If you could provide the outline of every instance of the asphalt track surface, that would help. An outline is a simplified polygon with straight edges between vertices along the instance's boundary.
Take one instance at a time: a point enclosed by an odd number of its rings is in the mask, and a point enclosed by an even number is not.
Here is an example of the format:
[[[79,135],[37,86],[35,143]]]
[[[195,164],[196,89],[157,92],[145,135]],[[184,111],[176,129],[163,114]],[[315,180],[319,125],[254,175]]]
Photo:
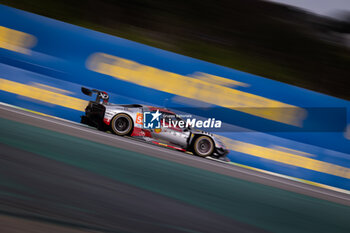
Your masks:
[[[133,139],[119,137],[67,121],[42,116],[5,106],[0,107],[0,232],[237,232],[350,232],[350,199],[348,195],[282,178],[194,156],[141,142]]]

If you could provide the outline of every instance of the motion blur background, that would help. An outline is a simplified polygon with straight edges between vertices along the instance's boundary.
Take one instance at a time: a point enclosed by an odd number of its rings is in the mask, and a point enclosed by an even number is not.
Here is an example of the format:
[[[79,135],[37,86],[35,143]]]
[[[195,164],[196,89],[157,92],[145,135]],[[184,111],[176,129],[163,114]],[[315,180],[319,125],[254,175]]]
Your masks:
[[[252,0],[181,0],[177,1],[165,0],[77,0],[73,1],[65,0],[58,1],[52,0],[0,0],[0,3],[52,18],[121,37],[185,55],[233,68],[342,98],[350,99],[349,85],[350,61],[350,43],[348,34],[350,33],[350,14],[346,7],[348,1],[299,1],[299,5],[311,8],[320,9],[327,13],[327,9],[331,4],[336,9],[329,9],[329,15],[320,15],[303,9],[268,1]],[[298,1],[290,0],[281,2],[293,3]]]
[[[249,0],[72,0],[0,0],[0,232],[82,232],[287,232],[340,232],[349,233],[350,200],[350,105],[349,78],[350,64],[349,41],[350,19],[348,0],[314,1],[283,0],[283,2],[297,2],[319,7],[344,2],[328,14],[321,10],[310,11],[269,1]],[[154,146],[129,138],[118,137],[89,128],[78,123],[90,98],[80,92],[82,86],[103,90],[111,94],[111,103],[138,103],[158,106],[185,107],[191,113],[201,107],[205,109],[199,116],[210,117],[216,112],[226,125],[234,126],[235,130],[216,132],[230,150],[231,163],[222,163]]]
[[[70,1],[0,1],[0,21],[0,98],[2,102],[45,114],[79,122],[89,99],[80,92],[81,86],[103,90],[110,94],[112,103],[135,103],[165,107],[201,117],[219,119],[225,124],[220,130],[216,131],[230,151],[228,155],[232,162],[349,190],[350,184],[350,134],[349,69],[349,13],[350,5],[346,3],[339,5],[343,9],[322,15],[273,2],[253,0],[219,1],[114,1],[110,0]],[[316,1],[321,5],[326,1]]]

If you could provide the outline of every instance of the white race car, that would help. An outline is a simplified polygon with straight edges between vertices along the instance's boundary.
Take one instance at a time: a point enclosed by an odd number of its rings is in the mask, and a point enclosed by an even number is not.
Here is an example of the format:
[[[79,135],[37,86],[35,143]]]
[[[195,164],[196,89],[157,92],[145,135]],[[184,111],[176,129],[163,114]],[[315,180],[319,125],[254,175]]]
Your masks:
[[[139,137],[147,141],[181,151],[189,151],[196,155],[203,157],[209,156],[227,160],[226,156],[229,152],[221,141],[211,133],[189,127],[181,127],[173,122],[182,120],[173,112],[167,109],[137,104],[113,104],[108,102],[110,96],[105,92],[93,89],[92,90],[82,87],[82,92],[90,97],[94,92],[97,98],[93,101],[90,101],[85,110],[85,115],[81,116],[81,123],[83,123],[103,131],[110,131],[115,134],[121,136],[126,136]],[[159,128],[145,127],[144,122],[144,117],[146,113],[152,113],[162,123]],[[169,124],[164,124],[164,122]]]

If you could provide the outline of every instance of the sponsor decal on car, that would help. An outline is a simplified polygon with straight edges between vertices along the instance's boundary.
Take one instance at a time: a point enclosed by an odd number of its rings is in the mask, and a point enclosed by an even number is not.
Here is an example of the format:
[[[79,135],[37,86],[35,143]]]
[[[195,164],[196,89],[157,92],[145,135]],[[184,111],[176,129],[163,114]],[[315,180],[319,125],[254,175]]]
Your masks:
[[[106,125],[110,125],[110,119],[106,118],[104,118],[103,121]]]
[[[143,124],[143,114],[141,113],[137,113],[136,116],[136,122],[135,120],[136,124]]]
[[[144,112],[144,114],[143,119],[144,119],[143,123],[143,127],[147,129],[157,129],[161,128],[160,116],[162,115],[159,111],[158,109],[156,112]]]
[[[159,133],[163,130],[159,128],[155,129],[154,130],[155,133]]]

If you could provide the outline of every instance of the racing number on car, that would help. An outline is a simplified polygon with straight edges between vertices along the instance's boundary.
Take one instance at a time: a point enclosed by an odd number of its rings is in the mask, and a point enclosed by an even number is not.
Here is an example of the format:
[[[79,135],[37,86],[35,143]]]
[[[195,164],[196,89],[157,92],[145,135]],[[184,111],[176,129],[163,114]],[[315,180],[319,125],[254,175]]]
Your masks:
[[[143,114],[141,113],[137,113],[136,118],[136,123],[139,124],[143,124]]]

